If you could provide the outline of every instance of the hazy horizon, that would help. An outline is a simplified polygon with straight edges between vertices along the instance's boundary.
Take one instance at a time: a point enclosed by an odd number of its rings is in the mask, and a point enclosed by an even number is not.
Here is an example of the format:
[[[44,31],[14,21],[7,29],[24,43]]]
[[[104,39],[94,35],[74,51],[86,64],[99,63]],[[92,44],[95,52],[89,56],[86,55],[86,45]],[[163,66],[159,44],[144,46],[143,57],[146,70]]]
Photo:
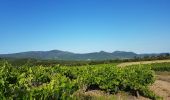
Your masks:
[[[112,53],[117,51],[124,52],[132,52],[138,54],[153,54],[166,53],[170,53],[170,52],[146,52],[140,53],[132,51],[119,50],[109,51],[102,50],[98,51],[86,52],[78,52],[63,50],[59,50],[60,51],[69,52],[79,54],[85,54],[90,53],[101,52],[105,51],[103,52]],[[25,51],[15,52],[3,53],[0,54],[13,54],[17,53],[30,52],[46,52],[56,50],[57,50],[59,49],[55,49],[51,50],[37,50]]]
[[[54,0],[48,1],[44,0],[2,0],[0,3],[0,46],[1,44],[0,54],[16,53],[20,52],[31,51],[40,51],[59,50],[72,52],[77,53],[86,53],[104,51],[108,52],[119,51],[127,51],[134,52],[139,54],[144,53],[163,53],[170,52],[170,10],[170,0]]]

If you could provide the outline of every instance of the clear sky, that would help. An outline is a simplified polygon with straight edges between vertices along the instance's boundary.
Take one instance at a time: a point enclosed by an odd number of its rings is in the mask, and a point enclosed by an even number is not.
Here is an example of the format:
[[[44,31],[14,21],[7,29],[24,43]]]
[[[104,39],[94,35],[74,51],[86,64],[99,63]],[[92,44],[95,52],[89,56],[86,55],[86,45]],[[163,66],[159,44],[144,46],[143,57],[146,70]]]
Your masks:
[[[127,51],[133,51],[137,53],[149,53],[170,52],[170,0],[0,0],[0,53],[11,53],[25,51],[43,51],[56,49],[61,50],[74,52],[79,53],[83,53],[99,51],[103,50],[105,51],[112,52],[116,50]]]

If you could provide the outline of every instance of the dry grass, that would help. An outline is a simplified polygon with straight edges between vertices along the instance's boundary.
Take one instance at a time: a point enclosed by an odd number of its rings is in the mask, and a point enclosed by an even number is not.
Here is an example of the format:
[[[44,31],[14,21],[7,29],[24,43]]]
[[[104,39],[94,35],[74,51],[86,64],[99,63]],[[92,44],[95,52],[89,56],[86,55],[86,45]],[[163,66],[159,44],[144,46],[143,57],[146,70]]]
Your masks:
[[[131,93],[124,92],[120,92],[116,94],[109,94],[103,91],[99,90],[95,90],[85,91],[87,92],[81,90],[77,91],[74,95],[76,98],[76,100],[150,100],[150,99],[140,96],[137,98],[137,97],[130,94]]]
[[[82,90],[77,91],[75,94],[74,92],[74,97],[76,97],[76,100],[117,100],[115,97],[115,95],[105,93],[104,91],[98,90],[94,90],[86,91],[86,92]]]
[[[133,65],[146,64],[159,63],[161,63],[170,62],[170,60],[156,60],[154,61],[147,61],[133,62],[129,62],[118,64],[119,67],[123,67]]]

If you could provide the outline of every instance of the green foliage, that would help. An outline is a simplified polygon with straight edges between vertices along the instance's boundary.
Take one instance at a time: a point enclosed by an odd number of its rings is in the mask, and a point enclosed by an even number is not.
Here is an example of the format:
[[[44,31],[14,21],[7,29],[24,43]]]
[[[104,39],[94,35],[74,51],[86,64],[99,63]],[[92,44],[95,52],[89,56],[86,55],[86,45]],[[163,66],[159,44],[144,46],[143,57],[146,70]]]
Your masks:
[[[32,67],[28,68],[30,67],[23,66],[19,68],[17,68],[13,67],[6,63],[2,66],[0,68],[0,98],[3,99],[32,99],[41,100],[48,99],[46,100],[57,99],[66,99],[70,98],[74,91],[76,91],[78,88],[76,81],[72,81],[68,78],[67,77],[62,75],[59,73],[53,73],[53,67],[52,69],[45,67],[40,66]]]
[[[170,63],[166,62],[168,63],[159,63],[155,64],[157,63],[153,64],[148,65],[152,67],[151,68],[155,71],[170,71]]]
[[[144,96],[148,97],[153,100],[163,100],[163,98],[158,96],[153,93],[153,91],[150,91],[148,88],[144,87],[139,90],[140,94],[144,95]]]
[[[154,73],[149,67],[140,66],[136,67],[130,67],[124,68],[110,67],[106,66],[106,67],[103,66],[95,68],[96,67],[90,67],[86,68],[84,72],[85,72],[79,80],[81,82],[89,88],[89,87],[94,86],[99,89],[104,90],[111,93],[116,93],[123,90],[128,91],[140,91],[144,88],[146,88],[153,83],[154,83],[155,80]]]
[[[170,62],[164,62],[162,63],[157,63],[147,64],[143,64],[143,66],[147,67],[151,67],[150,68],[155,71],[165,72],[163,71],[168,71],[169,73],[170,69]],[[136,66],[137,67],[139,65],[131,65],[128,67]]]
[[[18,67],[13,66],[7,63],[8,62],[4,62],[0,64],[0,99],[19,99],[42,100],[57,100],[74,99],[73,95],[76,91],[85,87],[86,87],[86,90],[91,89],[98,89],[111,93],[116,93],[120,91],[127,91],[129,92],[134,91],[138,91],[143,95],[154,99],[155,95],[149,92],[148,91],[148,86],[154,82],[155,80],[154,73],[150,68],[150,67],[141,66],[137,66],[124,68],[119,68],[111,64],[107,65],[104,64],[100,65],[92,66],[70,67],[58,66],[58,65],[51,67],[36,66],[32,67],[25,65]]]

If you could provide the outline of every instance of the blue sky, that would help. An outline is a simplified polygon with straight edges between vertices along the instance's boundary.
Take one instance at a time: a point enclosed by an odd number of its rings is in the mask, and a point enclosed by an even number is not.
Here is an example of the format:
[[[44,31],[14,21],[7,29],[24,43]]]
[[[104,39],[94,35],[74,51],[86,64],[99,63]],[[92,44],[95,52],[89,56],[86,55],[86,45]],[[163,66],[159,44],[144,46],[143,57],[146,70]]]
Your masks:
[[[116,50],[129,51],[133,51],[139,53],[149,53],[170,52],[170,0],[0,0],[0,53],[11,53],[25,51],[36,51],[43,50],[43,51],[55,49],[74,52],[79,53],[83,53],[99,51],[103,50],[105,51],[112,52]]]

